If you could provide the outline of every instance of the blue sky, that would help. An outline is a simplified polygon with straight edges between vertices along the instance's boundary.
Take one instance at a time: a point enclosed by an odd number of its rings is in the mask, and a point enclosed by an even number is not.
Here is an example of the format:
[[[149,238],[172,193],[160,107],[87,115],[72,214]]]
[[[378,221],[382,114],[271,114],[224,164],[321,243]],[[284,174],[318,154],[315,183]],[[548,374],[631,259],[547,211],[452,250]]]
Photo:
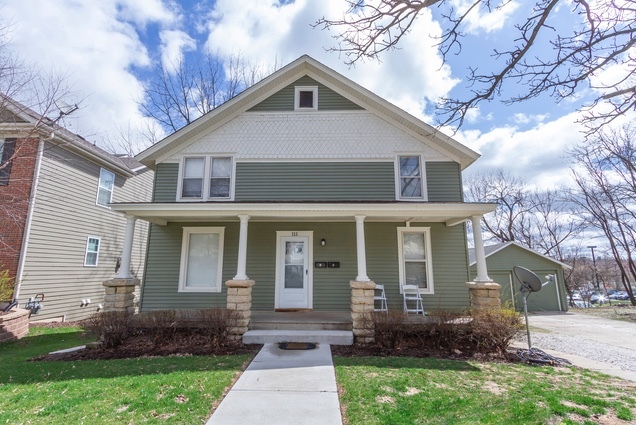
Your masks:
[[[514,0],[501,12],[492,16],[483,16],[470,22],[470,34],[465,38],[463,53],[443,67],[430,35],[439,35],[441,30],[432,10],[424,13],[399,49],[383,55],[381,63],[367,61],[349,69],[337,54],[325,52],[324,48],[333,45],[332,32],[313,29],[309,26],[322,16],[336,18],[346,10],[344,0],[220,0],[216,1],[132,0],[81,1],[77,0],[0,0],[0,16],[12,22],[11,47],[27,62],[37,64],[45,71],[54,70],[68,72],[76,100],[81,100],[81,109],[65,120],[65,126],[99,144],[119,130],[134,134],[152,123],[141,115],[135,101],[143,96],[143,85],[158,62],[177,59],[181,54],[196,55],[210,49],[223,55],[240,54],[247,60],[271,67],[275,60],[285,65],[303,54],[308,54],[402,108],[432,124],[434,102],[441,96],[461,96],[467,92],[465,77],[467,66],[492,67],[490,43],[495,40],[514,40],[513,22],[527,13],[528,3]],[[465,126],[453,137],[483,155],[467,174],[494,168],[503,168],[524,176],[539,187],[554,187],[569,180],[569,169],[563,155],[564,149],[582,140],[576,121],[575,102],[554,103],[549,97],[526,103],[507,107],[495,101],[472,112]],[[572,16],[568,10],[561,10],[558,25],[567,25]],[[505,88],[507,94],[518,90],[513,84]],[[463,7],[468,0],[453,0],[458,7]]]

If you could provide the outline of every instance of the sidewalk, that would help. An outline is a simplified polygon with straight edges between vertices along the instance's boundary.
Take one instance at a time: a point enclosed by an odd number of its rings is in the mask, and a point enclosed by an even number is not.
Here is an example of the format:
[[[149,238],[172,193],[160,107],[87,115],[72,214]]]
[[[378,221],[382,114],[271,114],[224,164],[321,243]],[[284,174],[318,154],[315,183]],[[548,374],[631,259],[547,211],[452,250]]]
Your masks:
[[[262,424],[299,425],[303,424],[342,425],[341,415],[331,352],[329,344],[319,344],[317,348],[312,350],[281,350],[277,344],[265,344],[205,425],[229,425]]]

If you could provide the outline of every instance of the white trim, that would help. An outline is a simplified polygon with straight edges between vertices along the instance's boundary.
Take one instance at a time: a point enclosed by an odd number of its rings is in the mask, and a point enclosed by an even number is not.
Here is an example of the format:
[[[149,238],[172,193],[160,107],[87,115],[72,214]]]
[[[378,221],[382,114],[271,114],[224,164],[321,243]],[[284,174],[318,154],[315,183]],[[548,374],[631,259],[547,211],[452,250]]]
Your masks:
[[[86,267],[97,267],[99,264],[99,254],[101,246],[101,237],[93,236],[88,236],[86,242],[84,261],[83,266]],[[88,250],[89,246],[89,243],[91,239],[97,240],[98,241],[96,254],[95,264],[87,264],[87,260],[89,252]],[[90,252],[93,253],[93,251]]]
[[[224,243],[224,227],[183,227],[182,232],[183,230],[181,253],[180,272],[179,277],[178,292],[202,293],[213,292],[221,292],[222,284],[222,274]],[[188,254],[190,238],[190,234],[210,234],[216,232],[219,236],[218,258],[217,267],[216,286],[188,288],[186,285],[187,267]]]
[[[395,185],[395,199],[401,201],[418,202],[427,201],[428,199],[425,161],[420,153],[397,153],[394,159]],[[418,157],[419,159],[420,171],[421,197],[401,197],[401,181],[402,177],[400,171],[400,157]]]
[[[405,270],[403,252],[403,233],[421,233],[424,235],[426,272],[427,274],[427,288],[420,288],[420,292],[425,295],[430,295],[434,294],[433,267],[430,227],[397,227],[397,231],[399,271],[399,288],[401,294],[402,292],[402,286],[406,284],[405,277]]]
[[[546,255],[537,252],[515,241],[510,241],[501,244],[498,248],[492,251],[485,255],[486,258],[497,253],[511,245],[514,245],[541,257],[545,259],[560,265],[563,268],[572,269],[572,266],[568,265]],[[470,262],[470,266],[475,265],[476,261]]]
[[[30,237],[31,227],[35,206],[37,190],[40,178],[42,159],[44,148],[44,141],[40,138],[38,145],[38,149],[36,159],[34,175],[29,202],[28,211],[26,219],[25,226],[17,271],[14,288],[14,299],[18,299],[20,294],[21,284],[22,277],[24,273],[24,269],[28,250],[28,244]]]
[[[280,295],[281,275],[280,271],[281,259],[281,241],[282,237],[293,237],[295,236],[308,238],[307,255],[307,308],[313,309],[313,231],[276,231],[276,256],[275,279],[275,308],[280,308]]]
[[[115,187],[116,177],[115,173],[105,168],[100,167],[100,171],[98,181],[98,188],[96,196],[95,204],[98,206],[110,209],[109,205],[112,201],[113,196]],[[108,201],[106,205],[100,204],[99,201],[99,195],[102,188],[102,171],[112,174],[113,178],[113,182],[112,187],[110,191],[110,196]]]
[[[182,156],[179,160],[179,166],[176,201],[181,202],[195,202],[208,201],[221,202],[234,200],[236,173],[235,158],[233,154],[218,154],[195,154]],[[211,163],[213,158],[230,158],[231,163],[229,197],[225,198],[210,197],[209,193],[211,181]],[[182,185],[184,176],[186,159],[203,159],[204,163],[202,180],[202,192],[200,198],[188,197],[182,197]]]
[[[294,111],[318,111],[318,86],[295,86],[294,99]],[[313,92],[313,105],[311,108],[307,107],[300,107],[299,102],[300,104],[300,92]]]

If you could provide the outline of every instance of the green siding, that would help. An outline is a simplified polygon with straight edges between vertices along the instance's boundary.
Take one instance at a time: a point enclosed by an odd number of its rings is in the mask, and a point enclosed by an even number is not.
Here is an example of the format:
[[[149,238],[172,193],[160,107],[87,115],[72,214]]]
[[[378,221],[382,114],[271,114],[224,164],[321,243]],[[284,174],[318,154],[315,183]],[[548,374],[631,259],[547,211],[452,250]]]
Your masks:
[[[236,177],[235,200],[240,201],[296,201],[307,200],[311,201],[326,200],[395,200],[394,162],[345,163],[339,162],[330,162],[311,163],[307,162],[253,163],[240,163],[236,164]]]
[[[261,112],[268,111],[294,111],[294,106],[295,86],[318,86],[318,110],[361,110],[364,109],[339,94],[309,77],[306,76],[299,79],[294,82],[253,107],[249,111]]]
[[[351,292],[348,284],[357,274],[355,222],[343,223],[290,223],[250,222],[248,233],[247,275],[257,282],[253,288],[252,310],[273,311],[275,297],[276,231],[314,231],[313,261],[340,261],[340,268],[313,269],[313,309],[319,311],[349,311]],[[190,224],[172,223],[167,226],[152,226],[148,255],[148,265],[143,289],[142,310],[169,308],[181,309],[225,306],[225,286],[222,293],[206,294],[178,293],[178,289],[182,227]],[[468,292],[464,284],[469,279],[466,257],[465,230],[463,226],[447,227],[439,223],[425,224],[412,224],[413,227],[431,226],[431,236],[435,295],[424,295],[424,305],[427,310],[442,309],[461,309],[468,306]],[[365,224],[368,275],[374,281],[385,284],[390,309],[402,309],[402,298],[399,292],[398,275],[397,230],[403,223],[370,223]],[[238,248],[238,222],[227,223],[197,223],[202,226],[225,226],[224,262],[223,277],[224,281],[232,278],[236,271],[236,260]],[[319,245],[322,238],[326,240],[326,246]]]
[[[176,198],[179,164],[171,163],[162,163],[157,165],[155,172],[155,177],[153,195],[153,202],[174,202]]]
[[[460,165],[455,162],[426,162],[426,169],[427,186],[428,196],[428,200],[432,202],[462,202],[463,200]]]
[[[567,311],[567,303],[563,271],[561,266],[553,261],[514,245],[511,245],[487,257],[487,265],[489,277],[499,284],[509,286],[511,275],[516,308],[521,309],[523,305],[523,300],[519,289],[520,285],[512,272],[513,266],[520,266],[530,269],[539,276],[542,281],[546,281],[545,276],[549,274],[556,274],[558,283],[562,309]],[[556,285],[550,284],[543,287],[539,292],[531,294],[528,298],[528,310],[533,311],[559,311]],[[511,301],[510,291],[507,287],[504,293],[502,289],[502,302]],[[472,277],[476,275],[476,265],[470,268]]]

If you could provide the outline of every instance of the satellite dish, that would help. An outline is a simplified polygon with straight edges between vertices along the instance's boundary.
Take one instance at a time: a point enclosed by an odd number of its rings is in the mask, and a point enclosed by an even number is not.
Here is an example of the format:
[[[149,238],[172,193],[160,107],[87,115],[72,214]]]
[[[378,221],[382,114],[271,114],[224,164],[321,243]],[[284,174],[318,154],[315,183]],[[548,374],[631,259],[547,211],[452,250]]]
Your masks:
[[[513,271],[517,279],[521,282],[522,288],[521,287],[522,292],[538,292],[542,287],[542,283],[539,277],[535,273],[528,269],[523,267],[518,266],[514,266]]]

